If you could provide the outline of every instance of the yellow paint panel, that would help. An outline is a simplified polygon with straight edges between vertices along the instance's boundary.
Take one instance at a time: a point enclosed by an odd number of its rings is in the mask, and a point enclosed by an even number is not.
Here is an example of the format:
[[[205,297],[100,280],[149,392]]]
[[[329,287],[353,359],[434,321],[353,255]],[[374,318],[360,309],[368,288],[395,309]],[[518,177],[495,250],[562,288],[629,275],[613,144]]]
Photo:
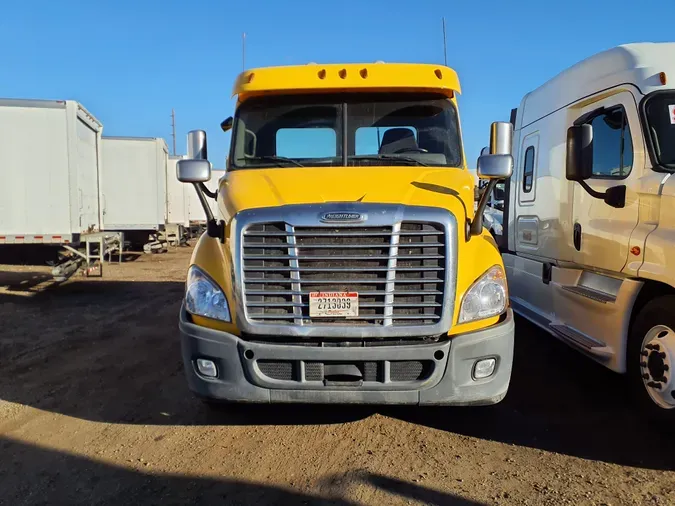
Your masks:
[[[406,205],[445,208],[456,216],[458,223],[458,262],[455,308],[452,322],[457,321],[463,295],[476,279],[494,265],[503,265],[496,245],[488,231],[465,242],[464,223],[473,217],[473,178],[466,169],[411,167],[353,167],[293,168],[245,169],[228,172],[221,182],[219,199],[228,227],[233,217],[242,210],[299,204],[331,202],[397,203]],[[237,310],[233,306],[231,266],[233,253],[229,250],[229,240],[222,246],[216,240],[203,236],[196,247],[192,262],[207,272],[225,289],[233,316]],[[475,322],[454,326],[451,333],[456,334],[490,326],[497,322],[497,317]],[[195,317],[198,324],[235,333],[234,326]]]
[[[288,66],[270,67],[247,70],[238,76],[233,89],[233,95],[239,95],[239,100],[243,101],[250,96],[271,93],[293,93],[310,91],[314,93],[333,91],[404,91],[408,92],[419,91],[428,91],[440,93],[453,98],[454,92],[461,93],[458,76],[453,69],[441,65],[390,63],[366,63],[364,64],[344,64]]]
[[[191,265],[196,265],[216,282],[223,290],[228,301],[232,322],[236,322],[237,309],[234,303],[232,272],[232,260],[231,255],[225,244],[221,244],[218,239],[210,237],[204,233],[198,241],[191,259]],[[198,325],[239,335],[239,330],[235,323],[228,323],[197,316],[192,316],[194,323]]]

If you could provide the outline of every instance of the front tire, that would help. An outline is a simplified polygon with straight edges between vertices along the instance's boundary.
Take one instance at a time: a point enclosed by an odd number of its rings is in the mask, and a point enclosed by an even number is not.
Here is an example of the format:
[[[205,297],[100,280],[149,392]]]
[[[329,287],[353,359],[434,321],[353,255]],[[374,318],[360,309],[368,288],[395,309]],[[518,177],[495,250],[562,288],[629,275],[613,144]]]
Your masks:
[[[656,298],[645,305],[635,319],[628,342],[627,367],[628,373],[637,402],[654,418],[675,421],[675,296],[671,295]]]

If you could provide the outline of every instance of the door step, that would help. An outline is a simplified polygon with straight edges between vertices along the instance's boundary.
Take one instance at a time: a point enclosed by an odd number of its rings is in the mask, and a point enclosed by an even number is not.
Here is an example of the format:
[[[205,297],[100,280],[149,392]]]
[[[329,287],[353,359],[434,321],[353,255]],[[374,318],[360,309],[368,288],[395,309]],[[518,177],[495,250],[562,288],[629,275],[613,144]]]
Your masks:
[[[603,292],[590,288],[583,286],[576,285],[578,286],[562,286],[561,288],[566,291],[585,297],[598,302],[605,303],[613,303],[616,301],[616,297],[614,295]]]
[[[560,323],[549,323],[550,330],[563,339],[568,342],[599,358],[610,359],[614,354],[614,350],[603,343],[572,328],[567,325]]]

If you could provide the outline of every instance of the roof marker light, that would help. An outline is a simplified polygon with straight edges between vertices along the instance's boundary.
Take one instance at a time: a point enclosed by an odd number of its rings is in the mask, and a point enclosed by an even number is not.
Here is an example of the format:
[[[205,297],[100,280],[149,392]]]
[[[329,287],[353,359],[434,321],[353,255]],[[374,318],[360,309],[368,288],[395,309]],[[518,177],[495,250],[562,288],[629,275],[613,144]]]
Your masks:
[[[321,79],[325,79],[326,75],[326,71],[325,69],[321,69],[317,74],[320,80]]]
[[[442,79],[442,73],[440,69],[436,69],[434,72],[436,76],[438,79]]]
[[[661,85],[666,85],[667,83],[667,76],[665,72],[660,72],[659,75]]]
[[[247,82],[250,83],[253,81],[255,74],[256,73],[252,73],[250,74],[249,74]]]
[[[366,79],[368,76],[368,72],[367,68],[364,68],[360,70],[360,76],[364,79]]]
[[[345,79],[347,77],[347,73],[346,69],[341,69],[338,73],[338,74],[341,79]]]

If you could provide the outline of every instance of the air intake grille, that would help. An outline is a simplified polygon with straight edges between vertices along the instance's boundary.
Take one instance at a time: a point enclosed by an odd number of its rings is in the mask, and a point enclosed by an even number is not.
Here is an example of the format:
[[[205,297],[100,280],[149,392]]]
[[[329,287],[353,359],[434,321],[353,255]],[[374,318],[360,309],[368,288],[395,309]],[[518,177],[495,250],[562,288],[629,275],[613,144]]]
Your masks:
[[[390,361],[389,366],[389,382],[399,382],[422,381],[429,377],[433,373],[434,363],[429,360],[409,360],[405,361]],[[286,360],[258,360],[257,364],[262,374],[274,380],[302,382],[300,361]],[[366,361],[362,362],[353,362],[360,372],[363,382],[385,382],[384,361]],[[321,382],[325,379],[324,371],[329,362],[305,361],[304,366],[304,381],[311,382]]]
[[[446,260],[445,233],[442,225],[435,223],[405,221],[394,226],[378,227],[294,227],[282,222],[255,224],[245,229],[242,244],[244,299],[249,321],[287,325],[323,325],[376,326],[433,325],[441,319],[444,299]],[[359,292],[359,316],[352,318],[309,318],[309,293],[318,291],[345,292]]]

